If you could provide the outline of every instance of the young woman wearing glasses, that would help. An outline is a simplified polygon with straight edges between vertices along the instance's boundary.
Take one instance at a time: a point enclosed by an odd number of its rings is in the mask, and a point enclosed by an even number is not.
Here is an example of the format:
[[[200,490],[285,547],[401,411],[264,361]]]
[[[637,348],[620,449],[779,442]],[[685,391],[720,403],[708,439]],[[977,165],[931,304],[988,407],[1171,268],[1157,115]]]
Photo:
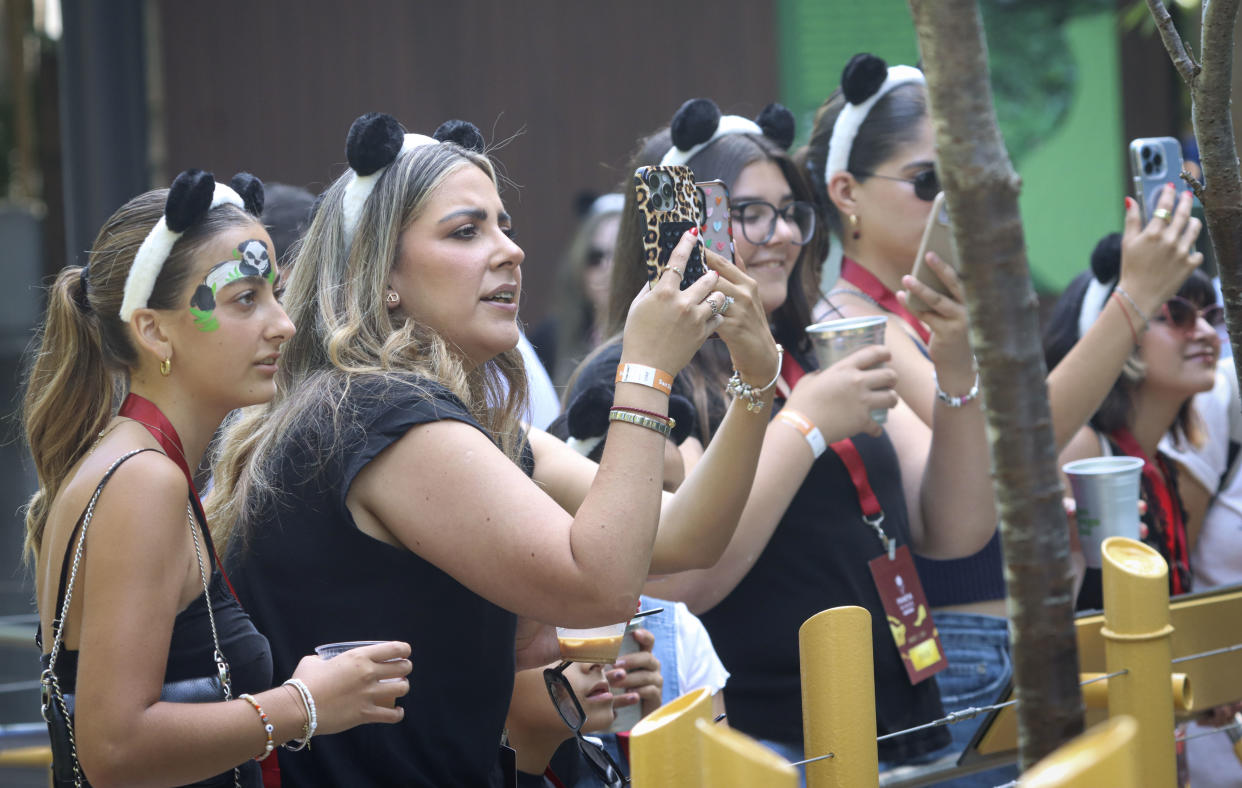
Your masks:
[[[1157,448],[1166,435],[1183,448],[1201,443],[1201,427],[1192,407],[1193,395],[1213,388],[1221,341],[1216,329],[1223,324],[1224,313],[1209,279],[1196,271],[1141,329],[1138,344],[1089,423],[1077,433],[1059,457],[1062,463],[1091,457],[1121,455],[1143,458],[1142,497],[1146,504],[1144,541],[1160,552],[1169,565],[1170,592],[1176,594],[1191,591],[1190,548],[1186,512],[1179,493],[1176,467]],[[1094,321],[1104,300],[1111,297],[1120,259],[1120,237],[1115,233],[1102,239],[1092,255],[1092,270],[1079,275],[1056,304],[1045,344],[1048,367],[1054,367],[1076,342],[1081,332]],[[1099,569],[1087,568],[1078,602],[1080,609],[1099,609],[1103,603]]]
[[[883,347],[865,348],[826,370],[818,370],[805,331],[811,321],[806,268],[817,259],[819,229],[810,186],[784,150],[792,136],[793,119],[783,110],[764,110],[756,124],[733,115],[718,119],[711,134],[685,134],[700,119],[717,117],[699,99],[682,106],[669,128],[646,139],[631,166],[684,162],[700,181],[719,179],[729,186],[736,259],[758,286],[768,323],[785,350],[782,374],[775,381],[779,415],[759,414],[769,422],[752,494],[731,543],[715,567],[652,579],[646,590],[654,596],[685,601],[701,617],[731,677],[723,692],[731,726],[760,739],[793,761],[803,756],[798,627],[810,616],[834,605],[861,605],[872,611],[879,733],[892,733],[941,716],[934,682],[911,685],[868,566],[889,544],[960,555],[977,550],[989,538],[994,522],[948,506],[949,496],[924,495],[923,490],[937,489],[934,470],[959,466],[950,440],[941,441],[915,465],[901,465],[898,441],[905,432],[891,426],[916,417],[890,410],[886,429],[872,419],[871,411],[895,406],[893,370],[882,366],[891,356]],[[729,373],[715,359],[711,341],[696,356],[673,388],[696,405],[696,434],[681,445],[687,467],[693,467],[700,446],[714,442]],[[643,277],[640,229],[631,212],[623,213],[613,277],[613,294],[630,291]],[[881,743],[880,756],[887,765],[914,760],[948,743],[944,729],[933,729]],[[883,513],[882,536],[862,519],[865,511],[850,471],[854,457],[865,471]],[[933,317],[957,325],[957,357],[942,363],[943,378],[970,372],[961,308]],[[601,384],[616,351],[588,360],[573,387],[576,394]],[[985,487],[972,509],[986,510],[989,492]],[[975,415],[956,410],[945,419],[973,419]],[[622,314],[614,307],[611,324],[617,329]],[[847,437],[851,448],[827,446]],[[963,526],[949,534],[949,521]]]
[[[903,425],[898,452],[904,465],[927,458],[927,446],[951,429],[959,433],[963,461],[942,493],[969,498],[961,492],[990,486],[975,373],[970,364],[949,376],[938,368],[948,357],[962,352],[966,324],[961,304],[933,293],[930,300],[910,275],[939,182],[935,172],[936,152],[922,73],[908,66],[889,67],[872,55],[856,55],[844,69],[841,89],[830,95],[818,112],[811,139],[797,157],[811,178],[820,209],[845,252],[840,277],[824,284],[823,319],[877,315],[889,317],[885,341],[898,375],[897,391],[904,407],[918,418]],[[1087,342],[1080,344],[1048,378],[1056,445],[1063,447],[1096,409],[1135,344],[1131,329],[1157,310],[1202,259],[1192,247],[1201,225],[1188,217],[1191,198],[1168,189],[1161,195],[1155,217],[1143,228],[1137,206],[1127,199],[1127,229],[1118,291],[1129,296],[1109,299]],[[947,711],[990,703],[1005,684],[1010,671],[1000,540],[996,535],[977,554],[956,561],[928,560],[946,555],[925,554],[917,563],[951,667],[937,676]],[[911,314],[898,290],[916,292],[927,304],[962,315],[961,323],[944,323],[925,313]],[[946,399],[975,414],[970,436],[943,421]],[[957,275],[932,254],[926,262],[961,300]],[[952,783],[956,786],[996,784],[1012,777],[992,772]],[[957,747],[965,747],[978,723],[950,725]],[[990,515],[991,501],[980,505]]]

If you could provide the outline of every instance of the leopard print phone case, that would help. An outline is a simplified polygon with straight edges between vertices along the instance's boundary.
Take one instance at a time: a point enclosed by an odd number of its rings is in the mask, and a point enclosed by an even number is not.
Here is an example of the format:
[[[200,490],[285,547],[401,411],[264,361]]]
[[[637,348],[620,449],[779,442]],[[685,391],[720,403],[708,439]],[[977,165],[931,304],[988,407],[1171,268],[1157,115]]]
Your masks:
[[[658,278],[668,265],[670,254],[686,231],[702,224],[699,207],[699,191],[695,184],[693,172],[686,166],[649,166],[637,168],[634,177],[637,205],[643,221],[643,244],[647,277],[649,283]],[[702,242],[700,238],[695,244],[682,277],[681,290],[687,288],[707,271],[703,263]]]

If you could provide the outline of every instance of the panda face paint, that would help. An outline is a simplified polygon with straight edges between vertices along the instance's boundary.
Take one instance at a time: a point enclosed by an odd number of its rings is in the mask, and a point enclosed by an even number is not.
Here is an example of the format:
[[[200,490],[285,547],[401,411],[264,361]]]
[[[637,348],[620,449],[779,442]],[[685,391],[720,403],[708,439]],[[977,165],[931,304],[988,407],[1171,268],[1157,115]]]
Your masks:
[[[190,311],[199,330],[205,332],[218,330],[219,324],[213,313],[216,307],[216,295],[224,287],[238,280],[249,278],[259,278],[274,284],[275,273],[267,245],[263,240],[251,239],[241,242],[232,253],[232,257],[213,266],[195,290],[190,301]]]

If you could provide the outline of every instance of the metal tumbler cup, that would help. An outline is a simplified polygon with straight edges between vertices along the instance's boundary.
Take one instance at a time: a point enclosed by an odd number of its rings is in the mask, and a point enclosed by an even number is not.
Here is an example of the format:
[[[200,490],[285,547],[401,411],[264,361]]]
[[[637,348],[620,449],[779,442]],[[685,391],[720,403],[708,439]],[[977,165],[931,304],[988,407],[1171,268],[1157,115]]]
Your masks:
[[[1143,459],[1125,456],[1115,456],[1084,459],[1065,464],[1062,469],[1069,479],[1076,504],[1078,531],[1087,566],[1093,568],[1102,567],[1101,548],[1102,541],[1111,536],[1120,536],[1138,540],[1140,535],[1138,505]]]

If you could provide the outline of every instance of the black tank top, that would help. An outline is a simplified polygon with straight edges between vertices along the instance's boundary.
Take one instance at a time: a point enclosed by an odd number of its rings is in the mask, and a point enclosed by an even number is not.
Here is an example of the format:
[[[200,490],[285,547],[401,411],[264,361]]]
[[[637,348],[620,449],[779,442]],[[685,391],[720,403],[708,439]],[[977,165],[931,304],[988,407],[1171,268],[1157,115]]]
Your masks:
[[[205,557],[211,570],[208,588],[221,648],[230,669],[232,694],[235,699],[240,693],[259,693],[272,686],[272,656],[267,638],[259,632],[228,588],[220,571],[214,564],[214,549],[209,530],[198,521]],[[213,640],[204,595],[200,594],[175,616],[163,683],[216,675]],[[75,693],[79,651],[62,648],[58,656],[55,671],[62,693]],[[62,562],[57,599],[57,612],[62,607],[66,589],[67,573],[85,513],[84,510],[70,536]],[[241,786],[258,788],[262,783],[258,763],[247,761],[241,768]],[[43,653],[40,658],[41,667],[46,670],[51,654]],[[192,785],[215,784],[218,777]],[[42,650],[41,633],[36,630],[36,641]],[[232,785],[230,769],[227,782]]]

